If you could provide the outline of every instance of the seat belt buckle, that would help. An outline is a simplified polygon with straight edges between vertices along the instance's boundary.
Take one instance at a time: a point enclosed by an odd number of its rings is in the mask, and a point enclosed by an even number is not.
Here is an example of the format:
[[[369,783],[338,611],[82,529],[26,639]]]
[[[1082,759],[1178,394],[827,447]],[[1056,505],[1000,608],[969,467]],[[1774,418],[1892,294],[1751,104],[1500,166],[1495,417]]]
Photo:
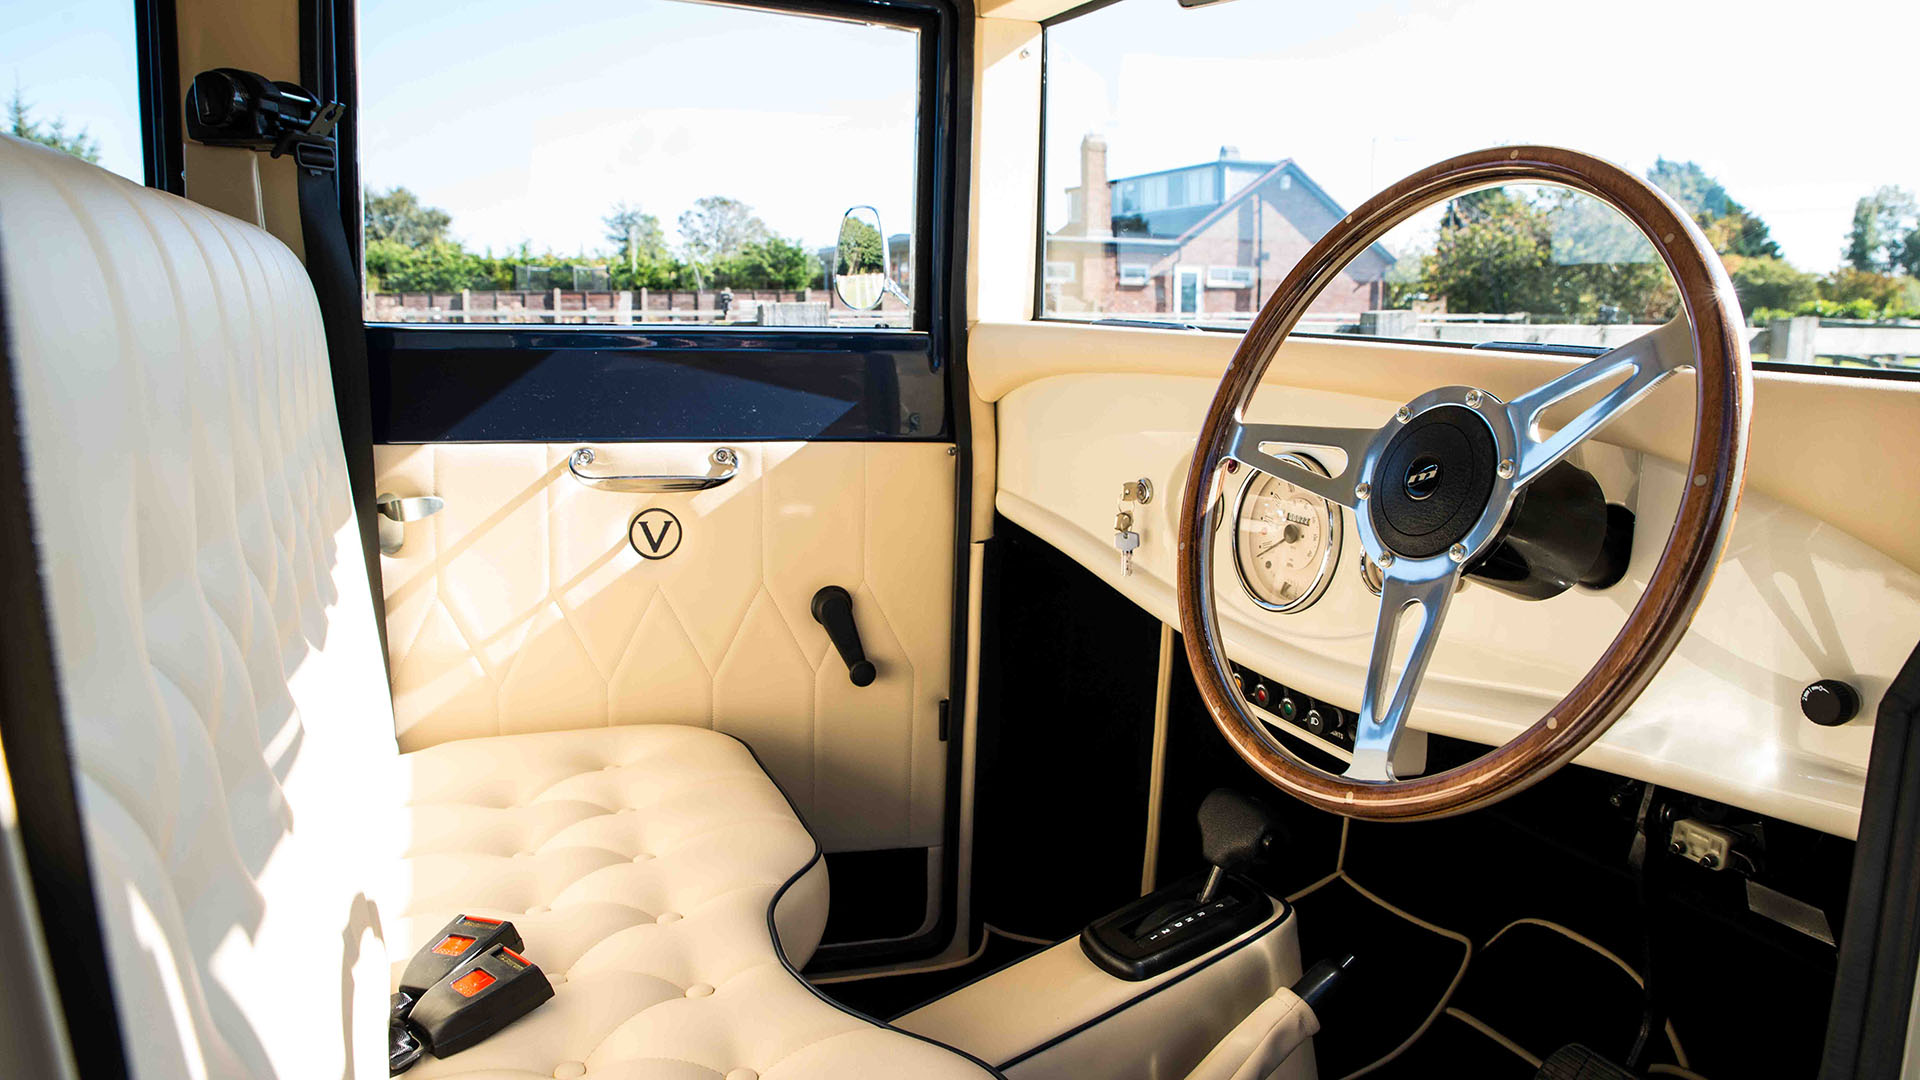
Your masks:
[[[409,962],[401,977],[399,991],[416,1003],[431,988],[442,981],[463,961],[501,944],[518,951],[525,947],[519,932],[511,922],[461,914],[448,923],[421,948]]]
[[[552,986],[540,968],[506,944],[496,944],[484,951],[473,951],[442,980],[425,991],[411,1007],[406,1024],[434,1056],[444,1058],[460,1052],[489,1037],[554,996]]]

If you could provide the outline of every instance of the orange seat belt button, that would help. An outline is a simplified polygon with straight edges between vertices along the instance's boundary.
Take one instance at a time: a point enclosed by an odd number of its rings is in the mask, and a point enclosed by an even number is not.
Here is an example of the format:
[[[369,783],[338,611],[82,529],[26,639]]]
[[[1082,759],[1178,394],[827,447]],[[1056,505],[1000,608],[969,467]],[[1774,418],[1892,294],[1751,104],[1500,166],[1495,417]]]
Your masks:
[[[452,989],[464,997],[471,998],[495,982],[495,977],[483,969],[475,968],[452,983]]]

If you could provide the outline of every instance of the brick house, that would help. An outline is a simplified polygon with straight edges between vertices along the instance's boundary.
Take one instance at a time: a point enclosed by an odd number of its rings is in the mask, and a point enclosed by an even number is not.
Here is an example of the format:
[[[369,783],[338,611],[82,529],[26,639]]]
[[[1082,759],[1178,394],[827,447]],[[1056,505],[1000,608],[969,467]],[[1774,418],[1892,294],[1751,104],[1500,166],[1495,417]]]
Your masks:
[[[1233,147],[1223,147],[1219,159],[1206,163],[1107,180],[1105,139],[1089,134],[1081,144],[1083,185],[1070,189],[1070,221],[1047,238],[1043,276],[1046,310],[1059,315],[1103,313],[1250,319],[1302,255],[1346,212],[1293,161],[1254,162],[1241,159]],[[1395,258],[1376,243],[1350,264],[1309,309],[1318,313],[1356,313],[1384,306],[1385,276]]]

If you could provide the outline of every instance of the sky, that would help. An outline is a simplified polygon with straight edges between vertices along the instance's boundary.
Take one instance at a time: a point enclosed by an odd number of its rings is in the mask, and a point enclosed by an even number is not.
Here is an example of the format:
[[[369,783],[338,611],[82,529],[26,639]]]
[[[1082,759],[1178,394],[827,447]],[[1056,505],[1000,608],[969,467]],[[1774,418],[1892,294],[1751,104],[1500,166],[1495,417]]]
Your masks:
[[[1819,273],[1835,268],[1856,199],[1885,184],[1920,192],[1920,119],[1911,58],[1920,34],[1920,4],[1912,0],[1608,0],[1603,4],[1540,0],[1247,0],[1188,11],[1169,0],[1126,0],[1054,27],[1048,34],[1047,223],[1055,229],[1066,220],[1065,189],[1079,183],[1079,140],[1090,130],[1107,136],[1110,178],[1212,160],[1229,144],[1254,161],[1290,157],[1348,209],[1400,177],[1456,153],[1501,144],[1549,142],[1596,154],[1642,173],[1660,156],[1696,161],[1768,224],[1790,262]]]
[[[82,128],[99,143],[101,165],[137,181],[144,180],[142,136],[138,120],[136,53],[134,43],[134,6],[131,0],[0,0],[0,94],[10,99],[17,88],[40,122],[64,117],[69,132]]]
[[[1766,221],[1792,261],[1810,271],[1833,269],[1857,198],[1884,184],[1920,190],[1911,53],[1920,36],[1920,4],[1909,0],[1610,0],[1606,5],[1538,0],[1246,0],[1186,11],[1169,0],[1125,0],[1049,31],[1047,223],[1057,228],[1078,172],[1078,141],[1089,130],[1108,137],[1111,176],[1212,160],[1226,144],[1254,161],[1291,157],[1346,207],[1419,166],[1477,147],[1541,140],[1576,147],[1642,171],[1658,156],[1696,160]],[[814,247],[832,244],[842,210],[872,203],[889,233],[907,231],[912,215],[918,53],[913,33],[890,28],[661,0],[559,7],[534,0],[360,0],[363,182],[376,188],[402,184],[453,215],[453,233],[476,250],[519,245],[568,252],[607,246],[600,218],[622,199],[658,216],[673,243],[677,216],[701,195],[726,194],[749,202],[774,230]],[[42,120],[60,116],[99,140],[104,166],[140,177],[131,0],[0,0],[0,94],[18,87]]]
[[[873,204],[889,234],[909,230],[912,220],[918,81],[917,35],[887,27],[659,0],[559,6],[534,0],[361,0],[362,175],[369,190],[402,184],[453,215],[453,232],[473,249],[507,250],[523,241],[564,253],[608,247],[601,218],[623,200],[659,217],[669,243],[677,242],[676,220],[697,198],[721,194],[745,201],[777,232],[816,248],[834,244],[841,214],[852,205]]]

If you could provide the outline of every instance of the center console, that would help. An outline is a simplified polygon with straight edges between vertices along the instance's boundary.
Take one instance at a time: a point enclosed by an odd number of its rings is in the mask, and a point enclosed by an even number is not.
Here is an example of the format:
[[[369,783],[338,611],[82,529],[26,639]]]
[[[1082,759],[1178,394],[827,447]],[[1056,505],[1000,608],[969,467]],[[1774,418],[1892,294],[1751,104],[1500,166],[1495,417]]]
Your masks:
[[[1303,979],[1295,910],[1234,871],[1276,844],[1273,828],[1258,804],[1223,789],[1208,797],[1200,813],[1203,850],[1212,868],[1207,872],[1160,889],[1090,923],[1082,933],[896,1018],[893,1025],[963,1050],[996,1067],[1012,1080],[1182,1080],[1259,1008],[1291,988],[1316,1001],[1329,977]],[[1271,1075],[1282,1080],[1311,1080],[1316,1076],[1310,1041],[1289,1050]]]

